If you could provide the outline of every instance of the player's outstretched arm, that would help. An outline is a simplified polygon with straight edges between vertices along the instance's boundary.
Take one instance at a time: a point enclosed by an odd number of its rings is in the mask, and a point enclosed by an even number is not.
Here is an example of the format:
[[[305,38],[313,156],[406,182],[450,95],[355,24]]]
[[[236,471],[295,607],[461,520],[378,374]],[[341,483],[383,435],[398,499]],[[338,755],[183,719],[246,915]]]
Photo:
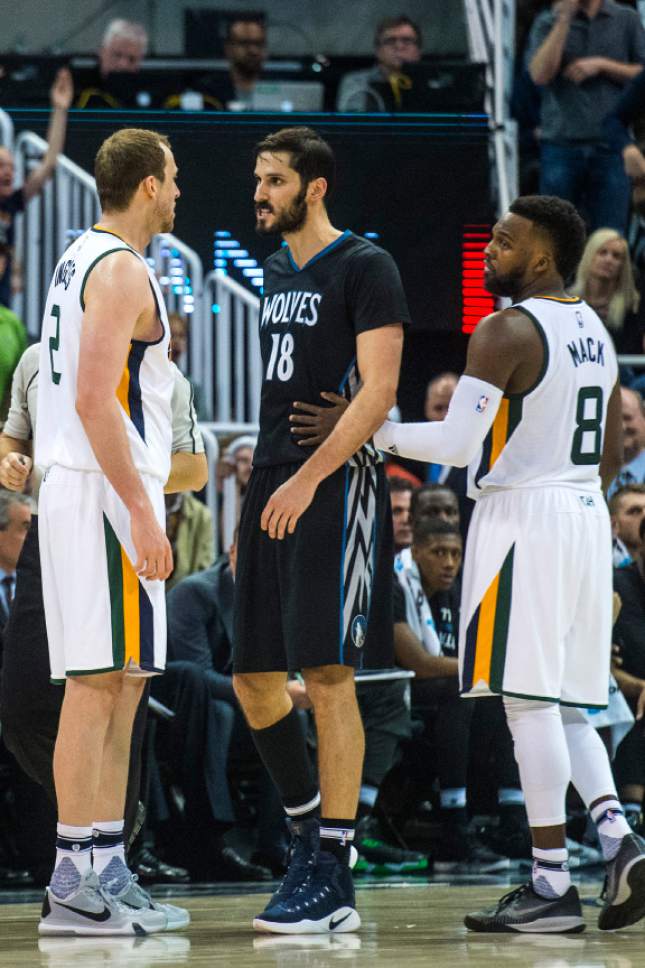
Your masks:
[[[443,421],[402,424],[386,421],[374,436],[375,445],[380,449],[397,456],[461,467],[468,465],[476,455],[493,423],[505,390],[511,377],[532,351],[530,331],[526,327],[533,327],[526,317],[513,310],[503,310],[482,320],[470,339],[466,368],[453,395],[447,415]]]
[[[600,466],[600,473],[603,491],[606,492],[623,464],[623,440],[622,417],[622,407],[619,381],[617,381],[610,395],[608,403],[602,456]]]
[[[357,337],[357,363],[362,382],[361,389],[340,419],[329,436],[299,471],[275,492],[265,507],[261,520],[261,527],[273,538],[283,538],[286,532],[293,533],[299,518],[312,501],[318,484],[346,462],[374,433],[395,403],[403,341],[402,325],[397,323],[360,333]]]
[[[130,513],[132,538],[137,554],[136,570],[141,576],[152,579],[166,579],[172,570],[172,553],[166,535],[158,523],[141,478],[133,463],[122,416],[116,394],[127,358],[131,339],[141,337],[140,326],[150,324],[152,299],[147,272],[143,263],[130,252],[118,252],[104,258],[91,272],[84,294],[84,311],[80,343],[76,408],[101,469]]]

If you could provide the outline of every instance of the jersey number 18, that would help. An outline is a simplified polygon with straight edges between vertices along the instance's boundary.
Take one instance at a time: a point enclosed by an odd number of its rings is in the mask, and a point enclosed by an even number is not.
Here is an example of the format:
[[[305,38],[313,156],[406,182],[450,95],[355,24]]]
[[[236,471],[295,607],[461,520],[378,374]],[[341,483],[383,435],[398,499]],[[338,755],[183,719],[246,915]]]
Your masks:
[[[294,336],[289,333],[284,334],[272,334],[272,346],[271,353],[266,373],[266,380],[272,380],[275,374],[279,380],[286,382],[292,378],[294,370],[293,353],[295,345]]]

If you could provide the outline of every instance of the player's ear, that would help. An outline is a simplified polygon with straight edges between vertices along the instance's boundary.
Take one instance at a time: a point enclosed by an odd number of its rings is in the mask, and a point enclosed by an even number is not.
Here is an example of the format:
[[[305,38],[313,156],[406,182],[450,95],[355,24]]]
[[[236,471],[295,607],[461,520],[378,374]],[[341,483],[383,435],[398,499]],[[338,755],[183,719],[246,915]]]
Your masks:
[[[156,193],[156,179],[154,175],[150,175],[142,180],[141,185],[147,198],[152,198]]]
[[[327,192],[327,182],[325,178],[319,177],[311,181],[308,188],[309,198],[313,201],[319,201],[323,200]]]
[[[553,260],[551,255],[547,250],[537,252],[534,262],[535,271],[541,274],[551,271]]]

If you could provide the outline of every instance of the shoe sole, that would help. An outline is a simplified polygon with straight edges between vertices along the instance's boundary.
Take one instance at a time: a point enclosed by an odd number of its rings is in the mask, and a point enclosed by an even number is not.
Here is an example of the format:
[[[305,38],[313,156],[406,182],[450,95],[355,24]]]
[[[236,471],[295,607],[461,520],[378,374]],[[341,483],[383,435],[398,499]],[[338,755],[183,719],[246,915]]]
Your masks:
[[[38,933],[42,936],[134,936],[142,937],[147,936],[151,933],[136,922],[127,923],[119,928],[113,926],[102,928],[97,925],[90,925],[86,926],[54,921],[45,922],[41,921],[38,926]]]
[[[253,919],[253,928],[259,932],[279,934],[335,934],[353,932],[357,931],[361,925],[361,918],[354,908],[344,907],[317,921],[306,919],[296,922],[281,922],[266,920],[260,917]],[[330,927],[331,922],[336,922],[336,926]]]
[[[191,918],[187,911],[185,918],[168,919],[165,931],[166,932],[174,931],[183,929],[189,926]]]
[[[516,933],[525,934],[580,933],[585,930],[585,921],[580,917],[557,917],[546,919],[541,919],[523,924],[512,924],[492,919],[488,921],[482,921],[467,915],[464,919],[465,926],[471,931],[483,933]]]
[[[636,856],[632,862],[623,872],[620,879],[617,894],[614,902],[601,911],[598,920],[598,926],[600,930],[615,930],[626,927],[635,923],[645,916],[645,856]]]

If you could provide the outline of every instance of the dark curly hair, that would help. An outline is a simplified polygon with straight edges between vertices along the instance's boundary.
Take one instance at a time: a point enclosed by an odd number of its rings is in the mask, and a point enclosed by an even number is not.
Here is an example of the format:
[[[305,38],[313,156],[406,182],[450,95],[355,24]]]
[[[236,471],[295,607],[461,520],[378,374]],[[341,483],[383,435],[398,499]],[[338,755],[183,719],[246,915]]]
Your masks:
[[[565,284],[571,279],[581,259],[586,240],[585,224],[575,208],[571,203],[558,197],[542,195],[531,195],[518,197],[510,206],[509,211],[531,221],[550,237],[552,245],[555,265]]]

